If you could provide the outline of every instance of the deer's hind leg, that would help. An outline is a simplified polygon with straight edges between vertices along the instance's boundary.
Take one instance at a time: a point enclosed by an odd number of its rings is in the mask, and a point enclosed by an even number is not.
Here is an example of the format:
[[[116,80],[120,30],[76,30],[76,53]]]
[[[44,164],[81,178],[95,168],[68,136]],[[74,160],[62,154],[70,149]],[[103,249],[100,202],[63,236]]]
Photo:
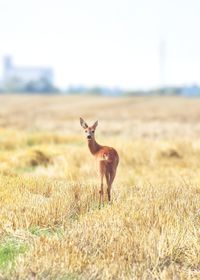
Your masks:
[[[106,176],[107,181],[107,185],[108,187],[107,189],[109,203],[111,200],[111,190],[112,184],[116,175],[116,171],[117,170],[113,169],[109,171],[107,177]]]
[[[106,177],[107,187],[108,200],[110,203],[111,197],[111,193],[109,192],[111,192],[110,177],[110,172],[107,171],[105,174]]]
[[[100,178],[101,182],[99,194],[100,194],[99,203],[99,207],[100,209],[102,202],[104,206],[104,195],[103,184],[103,180],[105,173],[105,166],[104,162],[100,161],[99,169],[100,173]]]
[[[112,186],[112,184],[115,178],[116,174],[116,170],[112,170],[110,173],[110,186]]]

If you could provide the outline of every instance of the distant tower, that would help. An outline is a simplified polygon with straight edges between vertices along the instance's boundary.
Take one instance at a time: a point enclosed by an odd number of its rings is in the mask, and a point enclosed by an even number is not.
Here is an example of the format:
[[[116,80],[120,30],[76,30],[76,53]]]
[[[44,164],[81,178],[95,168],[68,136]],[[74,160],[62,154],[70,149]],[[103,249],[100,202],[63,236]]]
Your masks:
[[[159,46],[159,87],[162,88],[165,86],[165,69],[166,53],[166,44],[164,40],[161,40]]]
[[[12,63],[12,58],[9,56],[5,56],[3,62],[3,77],[5,82],[7,79],[8,79],[13,66]]]

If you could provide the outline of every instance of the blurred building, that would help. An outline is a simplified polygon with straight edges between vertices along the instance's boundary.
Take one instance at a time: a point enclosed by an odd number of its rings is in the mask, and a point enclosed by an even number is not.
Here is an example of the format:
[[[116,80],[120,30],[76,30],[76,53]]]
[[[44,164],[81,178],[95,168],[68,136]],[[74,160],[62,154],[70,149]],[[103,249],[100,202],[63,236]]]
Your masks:
[[[36,81],[45,80],[51,84],[53,84],[53,71],[51,68],[37,67],[25,67],[17,66],[13,65],[12,58],[9,56],[4,57],[3,73],[3,77],[4,83],[6,83],[14,79],[20,80],[21,82],[26,83]]]

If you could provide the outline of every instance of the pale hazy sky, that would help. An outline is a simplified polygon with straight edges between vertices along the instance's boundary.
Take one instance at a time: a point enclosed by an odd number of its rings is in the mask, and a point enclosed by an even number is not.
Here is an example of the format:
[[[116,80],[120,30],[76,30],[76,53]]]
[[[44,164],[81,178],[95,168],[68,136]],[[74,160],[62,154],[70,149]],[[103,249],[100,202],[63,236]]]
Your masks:
[[[193,83],[200,83],[200,0],[0,0],[0,59],[6,54],[12,54],[15,64],[22,65],[37,65],[52,66],[55,71],[55,81],[57,85],[64,87],[75,84],[80,84],[90,86],[96,85],[117,86],[136,89],[158,86],[160,82],[159,69],[159,46],[161,41],[165,41],[165,70],[164,79],[166,84],[179,85]]]

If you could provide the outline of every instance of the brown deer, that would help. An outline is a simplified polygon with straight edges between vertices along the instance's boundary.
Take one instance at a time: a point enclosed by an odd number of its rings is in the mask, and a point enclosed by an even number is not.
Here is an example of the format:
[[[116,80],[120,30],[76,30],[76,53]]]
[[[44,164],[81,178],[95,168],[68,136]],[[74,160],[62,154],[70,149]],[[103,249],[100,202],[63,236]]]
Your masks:
[[[88,141],[88,145],[90,152],[94,155],[97,162],[98,162],[99,168],[99,173],[101,182],[99,194],[100,194],[99,205],[100,208],[102,201],[104,205],[104,198],[103,181],[104,175],[106,178],[108,199],[110,203],[111,199],[111,188],[116,174],[116,170],[119,162],[119,157],[117,152],[114,148],[106,146],[99,145],[96,141],[95,138],[95,131],[98,124],[97,120],[93,125],[89,127],[85,121],[81,118],[80,119],[80,123],[84,130]]]

